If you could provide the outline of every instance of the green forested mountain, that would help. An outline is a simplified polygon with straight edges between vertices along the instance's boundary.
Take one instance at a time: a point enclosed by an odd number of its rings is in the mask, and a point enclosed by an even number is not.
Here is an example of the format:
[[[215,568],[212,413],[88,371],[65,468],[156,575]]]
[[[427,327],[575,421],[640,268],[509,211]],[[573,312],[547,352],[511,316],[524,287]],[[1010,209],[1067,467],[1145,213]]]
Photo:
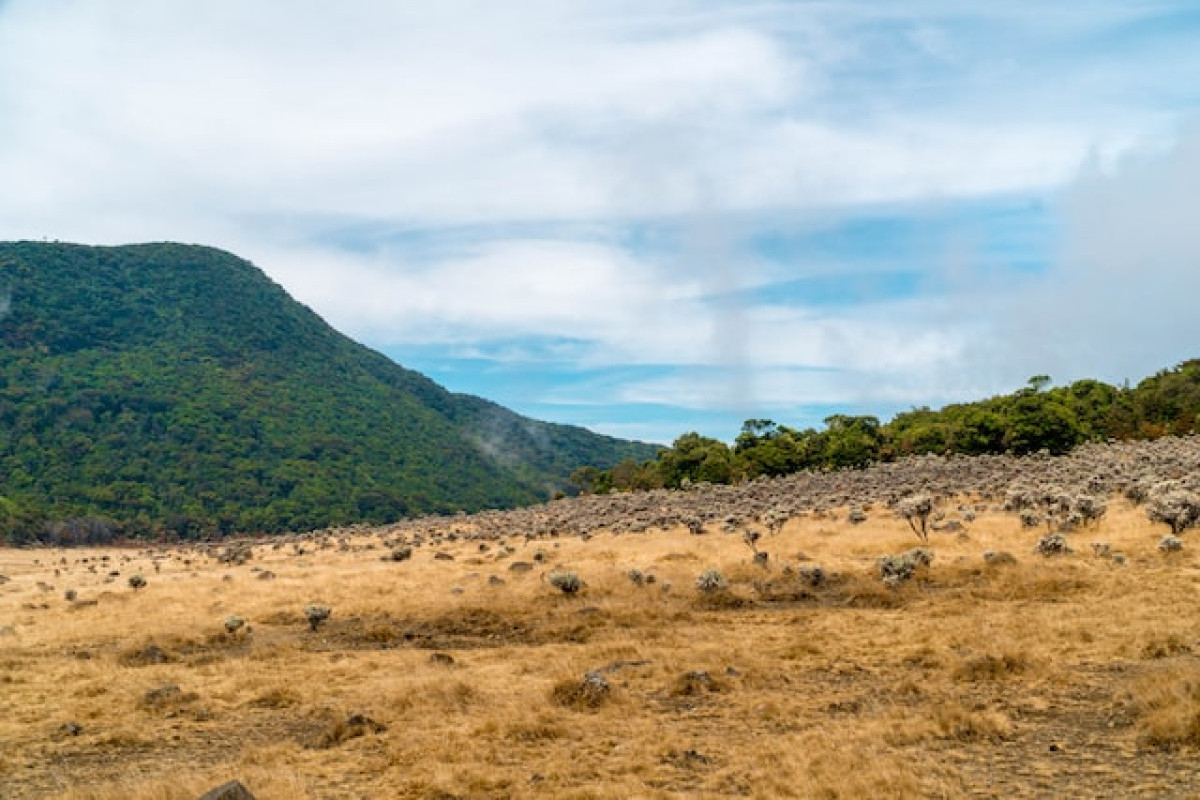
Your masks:
[[[309,529],[354,521],[386,522],[408,514],[516,506],[546,499],[581,464],[607,468],[627,458],[648,459],[657,448],[598,435],[580,428],[536,422],[476,397],[455,394],[339,334],[249,263],[213,248],[165,244],[107,247],[21,242],[0,244],[0,530],[12,541],[98,539],[116,535],[177,535]]]

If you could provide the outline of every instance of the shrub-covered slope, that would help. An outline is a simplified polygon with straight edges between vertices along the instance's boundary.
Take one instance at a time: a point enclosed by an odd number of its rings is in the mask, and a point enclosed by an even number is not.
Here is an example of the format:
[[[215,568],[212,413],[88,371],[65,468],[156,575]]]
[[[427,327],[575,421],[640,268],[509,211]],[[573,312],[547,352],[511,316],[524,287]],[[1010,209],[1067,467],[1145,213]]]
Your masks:
[[[694,432],[682,435],[651,462],[623,462],[608,472],[582,467],[573,480],[586,491],[603,493],[614,490],[676,488],[695,482],[733,483],[757,477],[787,475],[806,470],[856,468],[913,455],[936,454],[980,455],[1048,453],[1062,454],[1087,441],[1154,439],[1168,434],[1185,435],[1200,432],[1200,360],[1192,359],[1145,379],[1133,387],[1119,387],[1088,379],[1048,389],[1049,376],[1034,376],[1026,387],[1011,394],[947,406],[939,410],[919,408],[904,412],[885,423],[873,416],[831,415],[823,430],[793,428],[764,419],[747,420],[732,446]]]
[[[354,521],[386,522],[406,514],[516,506],[544,499],[580,465],[610,466],[625,458],[648,458],[656,448],[597,435],[580,428],[536,422],[476,397],[452,394],[420,374],[407,369],[337,333],[248,262],[214,249],[168,243],[108,248],[23,242],[0,244],[0,470],[0,523],[11,539],[28,538],[50,522],[95,527],[94,536],[171,530],[185,536],[211,532],[298,530]]]

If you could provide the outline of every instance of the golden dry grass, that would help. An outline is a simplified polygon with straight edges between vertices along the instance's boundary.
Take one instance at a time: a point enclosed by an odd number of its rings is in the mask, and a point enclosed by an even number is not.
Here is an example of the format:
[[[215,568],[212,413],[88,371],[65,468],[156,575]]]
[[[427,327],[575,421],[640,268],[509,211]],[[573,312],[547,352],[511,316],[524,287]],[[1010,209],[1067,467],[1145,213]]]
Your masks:
[[[465,540],[442,546],[455,560],[438,560],[427,546],[403,562],[382,561],[384,531],[350,535],[347,548],[256,545],[252,561],[235,567],[187,550],[0,551],[0,675],[0,794],[7,798],[190,798],[231,778],[241,779],[259,798],[740,797],[1194,796],[1200,780],[1193,749],[1200,745],[1200,562],[1190,548],[1167,559],[1154,549],[1159,535],[1139,511],[1115,502],[1099,529],[1070,534],[1075,554],[1047,559],[1030,552],[1038,534],[1022,531],[1013,515],[984,513],[962,534],[933,534],[930,570],[896,590],[881,585],[874,560],[918,544],[904,522],[877,508],[863,525],[805,516],[757,544],[772,555],[764,570],[736,534],[689,535],[685,530],[531,541],[514,529],[509,553]],[[578,596],[562,596],[543,579],[559,567],[577,572],[588,584]],[[713,567],[731,583],[727,592],[702,597],[694,578]],[[1087,542],[1102,538],[1127,557],[1125,566],[1092,555]],[[315,633],[305,622],[303,606],[320,602],[334,613]],[[820,564],[830,577],[818,587],[799,579],[797,568]],[[1017,564],[986,564],[984,550],[1011,551]],[[223,621],[241,615],[252,630],[226,634]],[[637,587],[626,574],[633,567],[656,580]],[[149,582],[137,592],[126,581],[137,571]],[[509,570],[513,561],[534,563],[528,573]],[[592,671],[608,689],[583,684]]]

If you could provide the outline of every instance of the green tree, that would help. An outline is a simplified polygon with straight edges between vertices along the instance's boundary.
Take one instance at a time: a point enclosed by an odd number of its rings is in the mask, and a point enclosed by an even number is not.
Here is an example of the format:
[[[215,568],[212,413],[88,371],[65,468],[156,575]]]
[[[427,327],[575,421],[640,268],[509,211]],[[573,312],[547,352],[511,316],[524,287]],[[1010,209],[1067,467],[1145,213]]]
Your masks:
[[[823,455],[823,462],[825,466],[836,468],[861,467],[879,459],[882,441],[882,432],[879,420],[873,416],[853,416],[837,414],[826,418],[825,445]]]
[[[1053,454],[1065,453],[1082,441],[1082,432],[1074,415],[1068,408],[1044,394],[1020,396],[1014,403],[1008,415],[1005,443],[1008,449],[1017,454],[1025,454],[1045,450]]]
[[[734,461],[730,448],[721,441],[690,432],[677,438],[670,449],[663,452],[659,457],[658,468],[664,486],[677,488],[685,483],[729,483],[735,478]]]

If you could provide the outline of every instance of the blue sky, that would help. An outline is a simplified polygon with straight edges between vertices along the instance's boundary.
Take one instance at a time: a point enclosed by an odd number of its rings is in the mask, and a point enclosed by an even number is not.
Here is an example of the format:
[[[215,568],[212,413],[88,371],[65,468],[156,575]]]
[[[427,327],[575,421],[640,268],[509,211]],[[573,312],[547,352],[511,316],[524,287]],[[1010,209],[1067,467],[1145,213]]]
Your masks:
[[[0,13],[0,237],[107,243],[173,239],[215,245],[247,257],[340,330],[456,390],[484,395],[532,416],[665,443],[689,429],[730,440],[749,416],[814,427],[832,412],[879,414],[1012,391],[1033,374],[1123,381],[1199,355],[1200,204],[1200,9],[1192,2],[1026,2],[615,0],[328,4],[271,0],[170,4],[139,0],[7,0]]]

